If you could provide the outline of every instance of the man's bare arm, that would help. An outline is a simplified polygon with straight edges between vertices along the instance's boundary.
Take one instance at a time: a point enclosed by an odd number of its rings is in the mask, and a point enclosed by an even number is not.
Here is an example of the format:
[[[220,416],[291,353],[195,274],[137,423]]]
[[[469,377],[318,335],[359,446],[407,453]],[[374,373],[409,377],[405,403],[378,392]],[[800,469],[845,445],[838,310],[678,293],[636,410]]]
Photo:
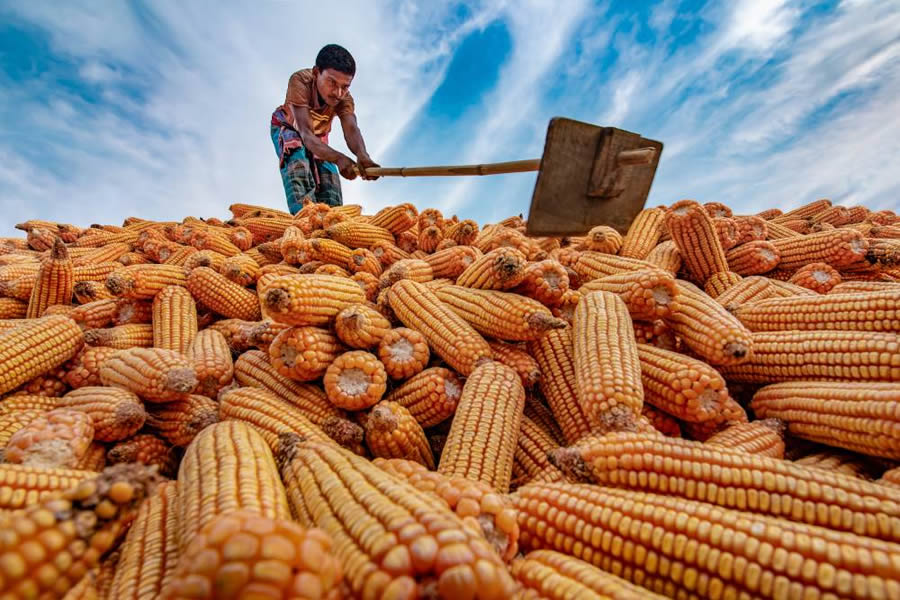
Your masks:
[[[348,147],[356,156],[359,164],[363,169],[371,167],[378,167],[379,165],[373,161],[366,150],[365,143],[357,122],[355,114],[351,113],[347,113],[340,116],[345,141]],[[365,179],[377,179],[377,177],[370,177],[366,176]]]
[[[343,176],[349,179],[355,178],[355,172],[352,167],[355,161],[321,141],[313,132],[309,126],[310,119],[308,109],[290,104],[289,108],[292,114],[305,148],[311,152],[317,158],[324,161],[335,163]]]

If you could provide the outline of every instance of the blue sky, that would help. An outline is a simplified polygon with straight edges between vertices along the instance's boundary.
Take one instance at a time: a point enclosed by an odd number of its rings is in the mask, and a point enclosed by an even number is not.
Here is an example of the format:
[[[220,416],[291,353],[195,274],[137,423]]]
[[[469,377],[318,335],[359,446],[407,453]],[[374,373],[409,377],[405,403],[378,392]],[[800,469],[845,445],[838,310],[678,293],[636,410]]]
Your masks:
[[[131,214],[156,219],[227,215],[227,204],[241,201],[283,208],[284,197],[267,126],[272,109],[282,102],[291,72],[312,65],[317,50],[327,42],[341,43],[354,54],[359,69],[352,86],[360,124],[373,158],[385,166],[488,162],[540,156],[548,118],[558,115],[632,130],[666,143],[649,204],[668,204],[682,198],[726,202],[743,214],[774,206],[788,208],[821,197],[878,209],[900,209],[900,6],[896,0],[775,0],[545,1],[417,2],[410,0],[343,2],[338,12],[331,3],[281,2],[65,2],[0,0],[0,235],[12,235],[14,222],[41,217],[79,224],[117,223]],[[535,175],[519,174],[485,178],[403,179],[344,182],[345,203],[362,203],[369,212],[404,200],[484,222],[527,211]],[[337,121],[330,141],[346,152]]]

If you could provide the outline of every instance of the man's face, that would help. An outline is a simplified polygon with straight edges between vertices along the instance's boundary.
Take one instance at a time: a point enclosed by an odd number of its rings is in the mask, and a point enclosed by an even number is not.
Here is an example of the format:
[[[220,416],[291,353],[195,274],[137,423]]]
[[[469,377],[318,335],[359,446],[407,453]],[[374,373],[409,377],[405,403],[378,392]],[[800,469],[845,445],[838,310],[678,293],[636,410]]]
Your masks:
[[[348,94],[353,77],[349,75],[333,69],[326,69],[320,72],[317,68],[313,68],[316,74],[316,83],[318,91],[320,95],[327,105],[334,107]]]

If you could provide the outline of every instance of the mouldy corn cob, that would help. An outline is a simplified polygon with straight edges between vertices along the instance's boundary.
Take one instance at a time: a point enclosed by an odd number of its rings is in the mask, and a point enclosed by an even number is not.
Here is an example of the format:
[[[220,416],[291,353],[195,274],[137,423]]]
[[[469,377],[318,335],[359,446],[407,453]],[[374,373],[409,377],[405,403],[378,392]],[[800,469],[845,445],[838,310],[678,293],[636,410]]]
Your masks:
[[[752,408],[761,417],[773,417],[785,420],[792,435],[832,446],[841,447],[868,455],[894,459],[900,458],[900,434],[893,425],[900,413],[900,385],[888,383],[825,382],[798,381],[769,385],[759,390],[753,397]]]
[[[472,289],[460,286],[448,285],[435,291],[437,298],[481,334],[503,340],[521,341],[536,339],[549,330],[562,328],[567,325],[564,320],[554,317],[550,311],[539,302],[516,294],[491,290]]]
[[[68,254],[65,244],[57,238],[52,247],[50,255],[41,265],[36,277],[35,284],[31,291],[26,317],[30,319],[40,317],[49,306],[60,304],[70,304],[73,292],[74,276],[72,261]]]
[[[433,454],[423,430],[407,409],[395,402],[381,401],[372,407],[370,411],[360,418],[364,426],[366,444],[374,457],[404,459],[416,462],[433,471],[435,465]]]
[[[388,330],[378,343],[377,354],[388,376],[394,379],[406,379],[415,375],[423,370],[426,366],[430,357],[430,351],[424,336],[420,332],[403,327]]]
[[[153,434],[140,433],[126,440],[114,444],[107,452],[107,460],[108,464],[133,463],[138,463],[150,466],[155,466],[161,476],[168,477],[174,476],[177,463],[173,448],[167,443]]]
[[[95,478],[83,481],[58,497],[51,497],[22,511],[8,515],[0,515],[0,528],[4,533],[0,542],[0,560],[4,566],[3,579],[0,583],[0,596],[15,598],[61,598],[97,564],[104,553],[110,550],[124,533],[144,498],[151,494],[158,477],[146,468],[133,465],[122,465],[109,468]]]
[[[184,269],[177,265],[143,264],[124,267],[110,274],[106,280],[106,286],[111,293],[118,297],[137,299],[151,299],[165,287],[171,285],[185,286],[187,282]]]
[[[665,224],[683,259],[686,267],[694,279],[702,285],[714,273],[730,270],[713,220],[702,206],[691,200],[683,200],[670,206],[666,212]]]
[[[423,334],[434,352],[460,373],[467,376],[483,361],[492,357],[487,343],[476,330],[439,300],[437,295],[421,284],[407,279],[397,283],[390,289],[389,298],[390,306],[404,325]]]
[[[186,399],[169,402],[152,406],[146,420],[148,426],[172,445],[182,447],[188,446],[198,433],[208,426],[219,421],[219,405],[211,399],[201,395],[190,395]]]
[[[4,461],[29,466],[75,468],[86,453],[93,438],[94,430],[91,417],[84,413],[63,408],[58,408],[37,416],[11,436],[4,450]]]
[[[431,427],[440,423],[451,417],[455,412],[461,395],[463,384],[454,372],[441,367],[433,367],[424,370],[403,383],[396,388],[386,397],[387,401],[396,402],[409,410],[411,414],[422,427]]]
[[[193,297],[204,306],[228,318],[235,318],[247,320],[259,320],[261,315],[259,301],[257,294],[228,279],[224,276],[207,267],[198,267],[191,271],[187,277],[187,287]]]
[[[0,511],[24,509],[38,503],[51,495],[57,495],[68,490],[84,480],[94,477],[95,473],[85,470],[39,467],[5,463],[0,465]]]
[[[326,369],[323,379],[323,385],[329,401],[336,406],[348,410],[361,410],[375,405],[382,397],[386,391],[387,377],[383,364],[372,354],[358,350],[346,352],[336,357]]]
[[[517,543],[519,533],[515,512],[511,509],[509,500],[504,496],[495,492],[489,485],[459,477],[448,477],[427,469],[419,463],[402,459],[392,459],[376,458],[371,462],[386,472],[406,482],[419,490],[433,495],[441,499],[461,518],[475,518],[485,538],[502,558],[508,561],[516,554],[518,548]]]
[[[621,578],[601,570],[586,562],[569,555],[549,550],[537,550],[513,561],[511,565],[511,572],[523,588],[513,597],[517,600],[564,600],[574,598],[590,598],[596,600],[660,600],[664,597],[651,592],[645,588],[631,583]]]
[[[195,392],[214,399],[217,393],[232,381],[234,373],[234,367],[231,353],[227,342],[222,334],[214,330],[203,330],[196,335],[187,349],[185,356],[193,366],[198,382]]]
[[[178,559],[177,549],[176,492],[176,482],[162,482],[140,507],[123,543],[111,585],[110,597],[119,600],[138,600],[142,598],[156,598],[173,572]]]
[[[666,321],[687,346],[708,362],[715,365],[728,365],[739,364],[749,359],[752,346],[750,331],[719,304],[705,294],[695,286],[685,281],[677,280],[678,296],[676,307]]]
[[[119,441],[135,434],[145,424],[146,412],[139,398],[131,392],[119,388],[88,386],[70,392],[58,400],[57,406],[84,413],[89,416],[93,424],[93,439],[103,442]]]
[[[367,349],[376,346],[391,328],[390,322],[376,310],[365,304],[354,304],[345,308],[335,316],[334,328],[338,338],[348,346],[355,348]]]
[[[591,443],[560,451],[559,462],[570,477],[578,477],[600,485],[669,494],[733,509],[752,512],[894,542],[900,539],[900,493],[852,477],[797,465],[791,462],[683,439],[665,438],[629,433],[618,433],[592,439]],[[845,500],[834,503],[839,496]]]
[[[351,593],[376,598],[421,597],[430,589],[447,598],[498,599],[510,596],[515,586],[500,558],[483,538],[477,526],[456,516],[451,510],[423,492],[384,472],[369,462],[333,446],[313,441],[298,441],[296,436],[286,435],[279,457],[292,508],[301,525],[322,527],[334,539],[337,556],[344,567]]]
[[[567,552],[610,573],[621,576],[668,597],[711,598],[730,594],[750,598],[794,598],[813,597],[870,598],[873,593],[887,597],[900,591],[898,566],[887,558],[900,549],[896,544],[723,508],[681,498],[591,486],[553,483],[529,485],[512,496],[521,527],[520,545],[527,550],[546,548]]]
[[[533,357],[522,347],[502,342],[495,342],[488,342],[495,360],[514,369],[518,373],[523,386],[527,390],[533,388],[540,380],[541,374],[539,366]]]
[[[46,414],[47,410],[36,408],[23,408],[25,409],[15,410],[0,415],[0,447],[5,447],[14,434],[26,426],[35,419]]]
[[[64,365],[65,373],[63,378],[66,384],[74,389],[90,385],[100,385],[99,369],[104,360],[115,353],[116,349],[104,347],[92,347],[86,346],[71,360]]]
[[[751,331],[800,330],[836,330],[900,332],[900,291],[835,294],[810,297],[775,298],[735,308],[735,316]]]
[[[269,354],[272,364],[281,375],[300,381],[312,381],[321,377],[342,351],[342,347],[338,339],[331,331],[314,327],[293,327],[279,333],[272,342],[269,348]]]
[[[82,331],[74,321],[65,316],[49,316],[26,321],[21,326],[0,332],[0,394],[4,394],[24,383],[59,366],[74,356],[83,347],[84,339]]]
[[[269,284],[262,299],[267,311],[275,321],[296,325],[326,325],[343,309],[352,304],[365,302],[365,296],[358,284],[347,278],[328,275],[286,275],[278,278]]]
[[[181,399],[194,390],[198,383],[195,371],[190,361],[182,355],[173,351],[154,348],[134,348],[122,350],[105,360],[100,369],[100,376],[102,384],[118,387],[132,391],[146,401],[155,402],[163,402]]]
[[[734,425],[708,438],[704,443],[710,445],[734,449],[750,453],[779,459],[784,458],[785,445],[784,440],[785,423],[779,419],[769,418]]]
[[[595,279],[584,284],[578,290],[583,294],[599,291],[610,292],[618,295],[625,303],[632,318],[637,319],[652,319],[664,317],[669,315],[672,307],[677,301],[677,293],[674,277],[669,273],[660,269],[650,269],[641,271],[633,271]]]
[[[524,254],[513,248],[501,247],[488,252],[478,258],[457,277],[457,285],[471,288],[493,290],[511,289],[523,282],[527,263],[527,259]]]
[[[92,281],[83,281],[81,282],[76,282],[73,287],[73,293],[76,301],[80,304],[86,304],[92,301],[115,298],[112,294],[106,287],[104,283]]]
[[[177,484],[178,538],[179,554],[183,554],[194,536],[208,523],[216,517],[241,509],[250,510],[261,516],[278,519],[290,519],[290,511],[272,454],[263,438],[249,424],[233,421],[225,421],[210,426],[203,430],[187,448],[179,469]]]
[[[486,483],[501,493],[508,491],[511,478],[514,457],[524,406],[525,394],[518,376],[513,369],[492,361],[476,369],[465,383],[437,470],[444,475],[464,477]]]
[[[108,328],[90,329],[84,332],[85,343],[95,346],[109,347],[114,349],[149,348],[153,346],[153,326],[149,324],[129,324]]]

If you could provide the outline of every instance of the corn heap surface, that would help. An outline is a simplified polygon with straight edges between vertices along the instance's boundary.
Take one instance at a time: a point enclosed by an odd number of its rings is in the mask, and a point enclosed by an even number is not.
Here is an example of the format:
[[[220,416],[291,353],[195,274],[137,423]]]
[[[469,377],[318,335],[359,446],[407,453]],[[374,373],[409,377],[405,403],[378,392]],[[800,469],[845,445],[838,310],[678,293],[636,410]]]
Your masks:
[[[0,600],[13,599],[539,599],[900,599],[900,216],[822,199],[791,209],[739,215],[722,203],[685,200],[643,210],[626,232],[600,224],[578,237],[528,238],[522,216],[484,224],[404,202],[372,213],[359,206],[306,205],[297,215],[253,204],[231,204],[228,216],[160,222],[130,217],[120,224],[83,227],[37,219],[18,224],[21,237],[0,238]]]

